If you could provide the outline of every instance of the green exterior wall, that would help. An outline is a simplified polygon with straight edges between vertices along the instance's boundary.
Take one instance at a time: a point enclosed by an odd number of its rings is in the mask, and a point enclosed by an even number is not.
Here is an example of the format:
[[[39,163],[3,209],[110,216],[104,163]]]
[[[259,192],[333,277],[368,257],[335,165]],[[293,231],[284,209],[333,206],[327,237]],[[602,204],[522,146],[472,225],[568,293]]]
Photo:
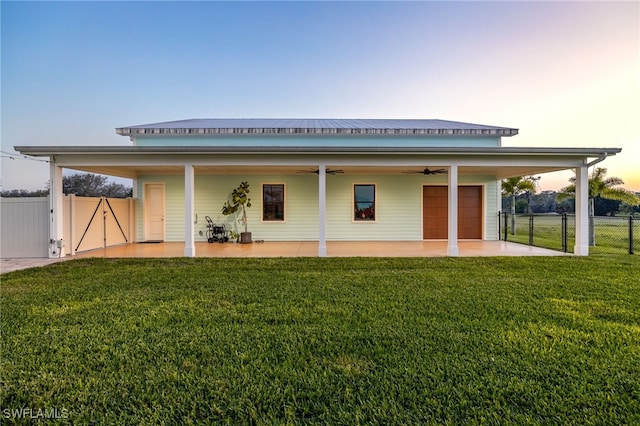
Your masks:
[[[243,231],[242,226],[237,220],[240,216],[224,216],[221,212],[222,205],[241,181],[246,180],[250,184],[252,207],[247,210],[249,227],[254,240],[279,241],[312,241],[318,239],[318,179],[317,175],[211,176],[195,176],[194,204],[195,208],[195,241],[206,241],[206,225],[205,216],[209,216],[217,224],[225,224],[228,230]],[[397,241],[422,240],[422,186],[436,184],[447,185],[447,175],[430,176],[416,175],[381,175],[377,176],[345,175],[327,175],[327,196],[326,235],[328,240],[393,240]],[[138,240],[143,241],[144,193],[144,183],[166,183],[165,241],[184,241],[184,177],[180,175],[163,176],[144,176],[138,179],[138,199],[137,218]],[[497,240],[497,210],[499,193],[496,178],[491,176],[470,176],[460,175],[459,184],[482,184],[484,196],[484,240]],[[376,222],[356,222],[352,221],[353,183],[376,183]],[[265,222],[261,220],[262,202],[262,183],[285,183],[285,222]]]
[[[493,147],[500,146],[500,138],[495,136],[395,136],[324,136],[320,135],[294,136],[249,136],[245,135],[227,136],[202,136],[192,135],[190,136],[136,136],[135,144],[139,146],[230,146],[238,147],[251,146],[303,147],[308,146],[333,147],[471,147]]]

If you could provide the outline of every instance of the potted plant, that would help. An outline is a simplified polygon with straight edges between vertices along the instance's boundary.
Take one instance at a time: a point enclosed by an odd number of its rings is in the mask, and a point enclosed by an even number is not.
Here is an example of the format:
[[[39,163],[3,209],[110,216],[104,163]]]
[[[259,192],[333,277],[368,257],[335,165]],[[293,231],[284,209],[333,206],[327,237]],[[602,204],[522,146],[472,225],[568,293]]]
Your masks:
[[[229,232],[229,237],[230,241],[235,242],[239,242],[240,240],[240,234],[239,234],[233,230]]]
[[[249,192],[249,184],[245,181],[240,184],[238,188],[233,189],[231,196],[231,201],[225,202],[222,209],[222,213],[225,215],[229,215],[237,213],[240,209],[242,212],[242,217],[238,221],[244,224],[244,232],[240,232],[240,243],[252,243],[252,236],[250,232],[248,232],[248,222],[246,212],[246,208],[251,207],[251,200],[248,196]]]

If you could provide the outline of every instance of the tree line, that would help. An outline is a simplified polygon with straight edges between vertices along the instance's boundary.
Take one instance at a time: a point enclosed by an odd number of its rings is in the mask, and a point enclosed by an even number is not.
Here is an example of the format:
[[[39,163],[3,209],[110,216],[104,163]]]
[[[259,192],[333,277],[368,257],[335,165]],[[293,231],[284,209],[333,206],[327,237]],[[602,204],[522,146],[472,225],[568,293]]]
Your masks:
[[[513,214],[524,214],[575,213],[575,177],[570,179],[570,184],[559,191],[545,191],[537,192],[540,177],[524,176],[506,179],[502,181],[502,209]],[[607,168],[596,168],[589,176],[588,186],[589,194],[589,210],[591,215],[600,216],[630,215],[640,213],[640,194],[618,187],[624,183],[621,178],[613,177],[606,178]]]
[[[133,191],[132,187],[109,181],[108,176],[88,173],[83,173],[64,176],[62,179],[63,193],[66,195],[74,194],[78,196],[93,197],[126,198],[132,196]],[[43,197],[49,194],[48,184],[46,189],[31,191],[24,189],[1,191],[0,196],[5,197]]]
[[[544,214],[555,213],[559,214],[566,213],[571,214],[575,213],[575,206],[574,199],[567,199],[559,200],[560,191],[545,190],[538,193],[525,193],[516,196],[515,214]],[[640,213],[640,205],[631,206],[619,200],[610,200],[599,196],[594,198],[594,216],[608,216],[627,215],[635,213]],[[511,197],[503,195],[502,202],[502,207],[503,211],[510,211],[511,201]],[[639,192],[635,195],[640,196]]]

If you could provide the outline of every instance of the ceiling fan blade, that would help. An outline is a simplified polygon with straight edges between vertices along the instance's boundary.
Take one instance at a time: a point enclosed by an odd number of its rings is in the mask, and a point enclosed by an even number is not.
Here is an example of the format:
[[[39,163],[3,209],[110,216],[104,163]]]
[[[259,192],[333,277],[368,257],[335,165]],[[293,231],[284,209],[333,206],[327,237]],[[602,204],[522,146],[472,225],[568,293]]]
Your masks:
[[[431,175],[436,174],[447,173],[447,170],[445,169],[440,169],[432,170],[428,168],[425,168],[422,173],[425,175]]]
[[[418,170],[414,171],[407,171],[402,173],[407,174],[417,174],[430,175],[434,174],[447,173],[447,169],[440,169],[432,170],[428,168],[419,171]]]
[[[447,170],[445,169],[438,169],[436,170],[432,170],[431,173],[434,174],[442,174],[442,173],[446,174],[447,172]]]
[[[314,169],[316,170],[310,169],[312,170],[299,170],[295,173],[308,174],[319,174],[319,169]],[[344,170],[336,169],[337,170],[330,169],[326,169],[326,173],[331,175],[344,173]]]

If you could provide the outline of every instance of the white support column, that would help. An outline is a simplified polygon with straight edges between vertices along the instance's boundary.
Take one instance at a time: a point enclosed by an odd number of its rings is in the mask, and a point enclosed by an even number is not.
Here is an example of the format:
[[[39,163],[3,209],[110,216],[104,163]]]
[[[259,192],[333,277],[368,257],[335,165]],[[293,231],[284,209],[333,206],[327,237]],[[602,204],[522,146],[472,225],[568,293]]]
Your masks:
[[[137,242],[136,221],[136,198],[129,198],[128,207],[128,231],[127,238],[129,243],[133,243]]]
[[[63,223],[68,224],[69,228],[68,237],[68,241],[64,242],[65,246],[69,245],[69,252],[73,257],[77,253],[76,249],[79,241],[77,241],[80,236],[76,235],[73,228],[74,220],[74,214],[76,211],[76,194],[70,194],[66,196],[63,195],[64,203],[68,203],[68,207],[69,217],[64,217]],[[64,249],[65,253],[68,251]]]
[[[195,246],[194,233],[195,229],[194,224],[195,213],[194,204],[194,169],[192,164],[185,164],[185,171],[184,175],[185,181],[185,186],[184,190],[185,194],[185,238],[184,257],[195,257],[196,253]]]
[[[319,209],[318,213],[319,219],[318,250],[318,257],[327,257],[326,232],[326,165],[321,164],[318,171],[319,183]]]
[[[576,169],[575,196],[575,238],[574,255],[588,256],[589,252],[589,218],[588,205],[589,201],[588,182],[588,167],[584,166]]]
[[[497,180],[496,189],[496,211],[501,214],[505,212],[502,211],[502,180]],[[499,224],[498,226],[497,235],[493,236],[484,235],[485,239],[493,240],[494,239],[498,241],[501,240],[501,230]],[[496,218],[497,222],[501,224],[501,218]]]
[[[50,193],[49,197],[50,207],[50,218],[49,231],[50,235],[49,248],[49,258],[65,257],[65,251],[63,247],[64,241],[63,242],[64,229],[63,206],[62,167],[57,166],[52,160],[50,166]]]
[[[458,166],[454,164],[449,167],[448,180],[448,237],[447,256],[459,256],[458,239]]]
[[[139,198],[138,189],[138,179],[132,179],[132,198],[130,199],[129,220],[129,225],[130,235],[129,242],[132,243],[137,242],[138,238],[137,227],[137,220],[138,196]]]

